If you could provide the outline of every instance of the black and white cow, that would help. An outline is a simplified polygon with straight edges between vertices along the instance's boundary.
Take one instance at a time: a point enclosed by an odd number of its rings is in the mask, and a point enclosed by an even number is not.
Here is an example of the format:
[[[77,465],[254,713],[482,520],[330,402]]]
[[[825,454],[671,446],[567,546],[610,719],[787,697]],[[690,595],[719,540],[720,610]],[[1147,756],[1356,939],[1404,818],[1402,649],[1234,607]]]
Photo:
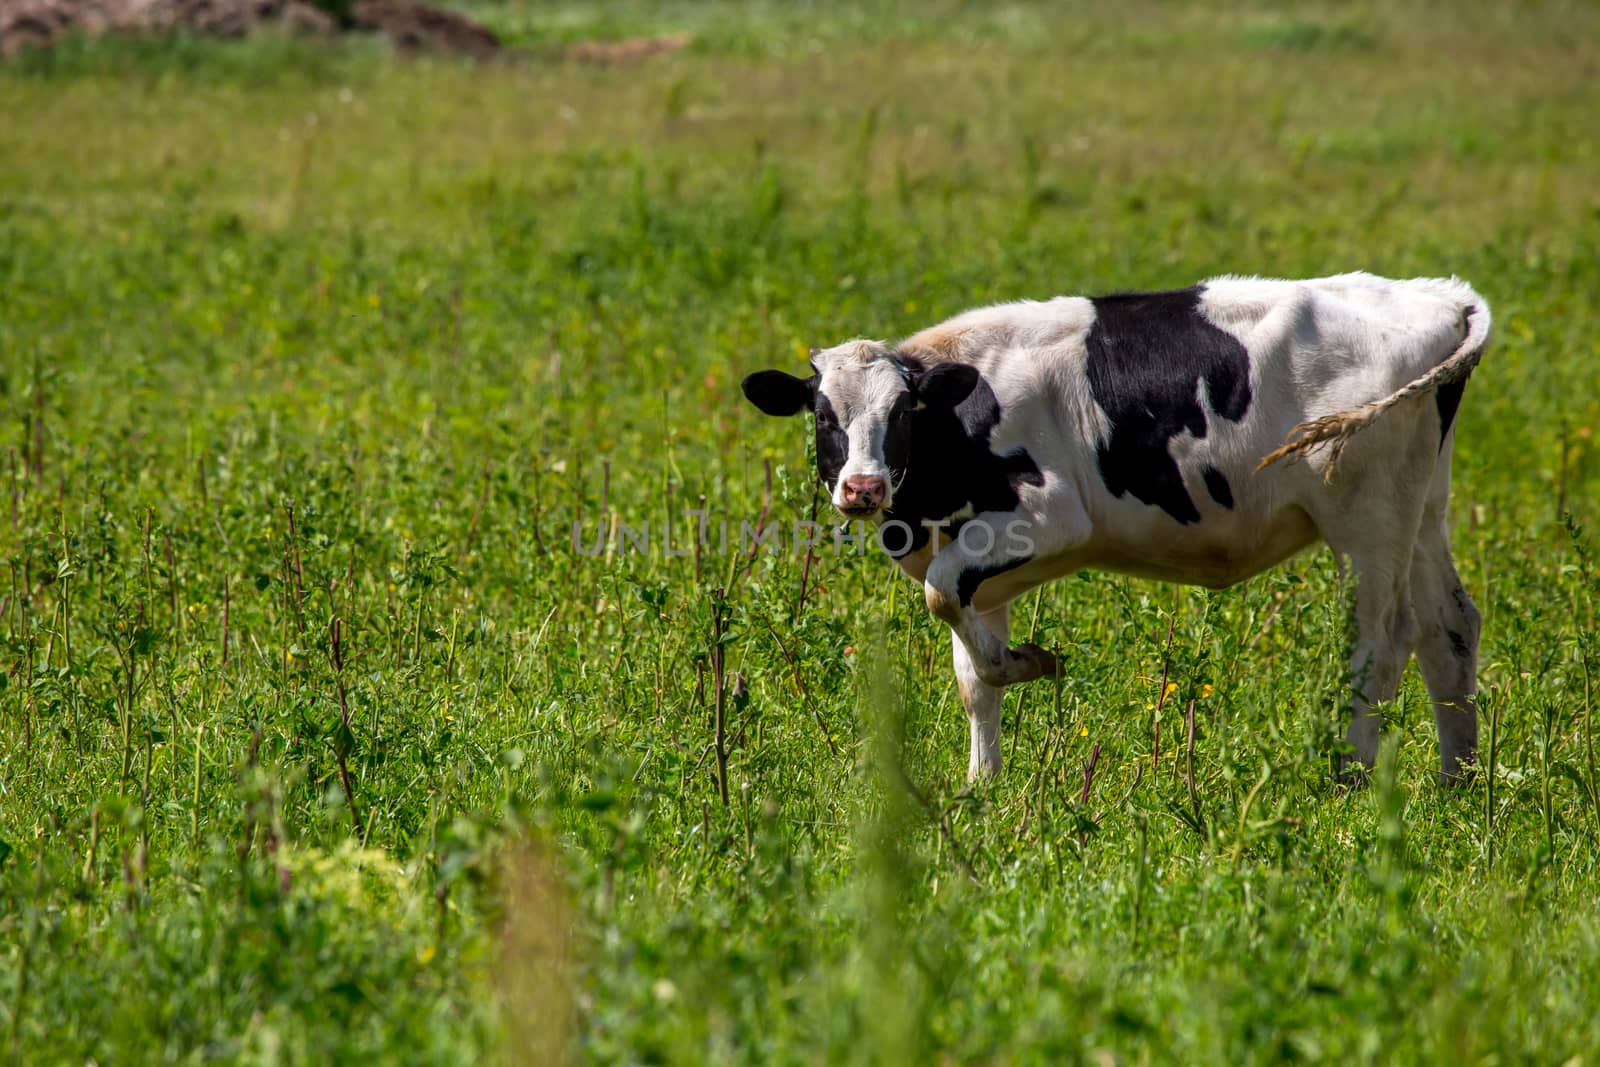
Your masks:
[[[1446,534],[1452,423],[1466,380],[1489,340],[1490,309],[1468,285],[1456,279],[1392,280],[1356,273],[1305,281],[1225,277],[1177,291],[1013,303],[972,310],[891,346],[861,339],[812,353],[810,378],[763,370],[742,381],[745,396],[768,415],[814,411],[819,475],[842,515],[879,521],[879,538],[905,573],[924,584],[927,607],[952,628],[954,665],[971,728],[969,778],[998,772],[1002,688],[1056,673],[1054,657],[1036,645],[1009,647],[1007,604],[1043,582],[1090,567],[1220,589],[1243,580],[1322,540],[1349,561],[1357,577],[1357,639],[1351,662],[1354,713],[1347,737],[1356,761],[1375,762],[1381,721],[1371,705],[1392,699],[1413,649],[1436,708],[1443,779],[1460,780],[1473,765],[1478,731],[1474,688],[1480,616],[1457,577]]]

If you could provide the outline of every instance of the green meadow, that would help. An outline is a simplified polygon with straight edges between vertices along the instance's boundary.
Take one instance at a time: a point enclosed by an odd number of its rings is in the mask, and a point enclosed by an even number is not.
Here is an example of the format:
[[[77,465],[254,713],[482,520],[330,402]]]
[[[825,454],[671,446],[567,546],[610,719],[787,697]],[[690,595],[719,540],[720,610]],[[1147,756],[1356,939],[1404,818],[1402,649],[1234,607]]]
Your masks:
[[[1600,10],[1588,3],[798,3],[480,2],[470,8],[522,52],[493,65],[396,57],[375,40],[74,40],[0,65],[0,1059],[20,1064],[249,1063],[1590,1063],[1600,1062],[1600,630]],[[1390,706],[1383,758],[1365,789],[1330,784],[1343,726],[1349,584],[1325,549],[1222,593],[1084,573],[1019,601],[1012,630],[1058,651],[1065,676],[1006,694],[1004,774],[971,789],[947,632],[882,555],[799,551],[787,533],[820,510],[805,427],[761,416],[738,394],[740,376],[853,336],[895,338],[986,301],[1180,286],[1219,273],[1313,276],[1350,271],[1465,277],[1494,307],[1496,339],[1467,388],[1457,424],[1452,536],[1463,579],[1482,610],[1483,770],[1467,789],[1440,789],[1432,708],[1414,667]],[[596,66],[561,57],[567,43],[680,32],[693,43],[636,65]],[[739,530],[765,517],[786,530],[782,551],[747,551]]]

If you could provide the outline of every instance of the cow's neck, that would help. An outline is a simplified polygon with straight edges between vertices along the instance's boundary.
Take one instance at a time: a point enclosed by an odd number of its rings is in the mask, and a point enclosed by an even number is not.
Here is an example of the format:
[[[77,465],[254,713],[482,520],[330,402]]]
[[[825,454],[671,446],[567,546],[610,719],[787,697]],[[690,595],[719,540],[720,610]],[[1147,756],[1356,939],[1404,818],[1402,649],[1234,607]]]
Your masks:
[[[898,521],[910,528],[909,552],[923,548],[929,542],[929,524],[944,524],[947,536],[954,536],[962,523],[983,512],[1007,512],[1017,507],[1019,483],[1041,484],[1040,470],[1024,449],[997,456],[990,447],[991,434],[1000,417],[1000,408],[988,383],[981,380],[973,394],[953,411],[919,411],[915,417],[909,467],[895,492],[893,505],[884,518],[885,522]],[[891,538],[884,538],[888,548],[898,547]]]

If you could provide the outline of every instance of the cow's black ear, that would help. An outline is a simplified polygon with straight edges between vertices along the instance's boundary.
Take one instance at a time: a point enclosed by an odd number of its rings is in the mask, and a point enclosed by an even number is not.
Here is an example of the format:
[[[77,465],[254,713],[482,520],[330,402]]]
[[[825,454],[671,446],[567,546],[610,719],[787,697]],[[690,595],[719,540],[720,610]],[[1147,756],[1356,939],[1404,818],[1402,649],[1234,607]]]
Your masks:
[[[936,366],[916,376],[914,380],[915,393],[920,403],[929,408],[950,409],[960,404],[976,387],[980,379],[980,372],[974,366],[958,363],[945,363]]]
[[[742,390],[751,403],[766,414],[776,416],[791,416],[813,405],[815,379],[802,379],[779,370],[765,370],[748,375],[741,383]]]

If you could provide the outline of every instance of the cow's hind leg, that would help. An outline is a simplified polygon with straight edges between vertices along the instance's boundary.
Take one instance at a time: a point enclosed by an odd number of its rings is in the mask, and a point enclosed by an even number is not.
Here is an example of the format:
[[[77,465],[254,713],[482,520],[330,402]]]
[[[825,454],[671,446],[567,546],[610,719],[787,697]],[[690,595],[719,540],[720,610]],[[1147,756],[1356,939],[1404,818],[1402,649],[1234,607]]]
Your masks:
[[[1320,527],[1333,550],[1348,558],[1356,578],[1356,639],[1349,665],[1353,715],[1345,738],[1352,751],[1340,759],[1341,777],[1347,776],[1353,762],[1370,769],[1377,759],[1382,723],[1375,706],[1393,700],[1418,633],[1409,573],[1432,469],[1431,455],[1414,448],[1389,470],[1348,486]]]
[[[1480,614],[1459,580],[1449,548],[1446,509],[1450,468],[1446,458],[1435,475],[1411,566],[1411,596],[1419,627],[1415,654],[1434,705],[1439,738],[1442,783],[1453,784],[1467,779],[1476,759],[1478,716],[1475,698],[1477,655],[1480,632]]]
[[[1345,738],[1353,751],[1341,759],[1341,772],[1348,772],[1352,761],[1370,769],[1376,763],[1383,720],[1374,705],[1394,700],[1417,628],[1408,583],[1409,559],[1396,560],[1386,552],[1351,554],[1352,564],[1357,574],[1356,612],[1357,636],[1349,664],[1352,692],[1352,718]]]
[[[975,781],[981,777],[997,775],[1003,766],[1000,745],[1001,714],[1004,689],[984,682],[978,675],[959,634],[952,630],[952,656],[959,692],[970,723],[970,745],[968,781]],[[982,623],[1002,642],[1008,641],[1008,608],[1002,607],[981,616]]]

